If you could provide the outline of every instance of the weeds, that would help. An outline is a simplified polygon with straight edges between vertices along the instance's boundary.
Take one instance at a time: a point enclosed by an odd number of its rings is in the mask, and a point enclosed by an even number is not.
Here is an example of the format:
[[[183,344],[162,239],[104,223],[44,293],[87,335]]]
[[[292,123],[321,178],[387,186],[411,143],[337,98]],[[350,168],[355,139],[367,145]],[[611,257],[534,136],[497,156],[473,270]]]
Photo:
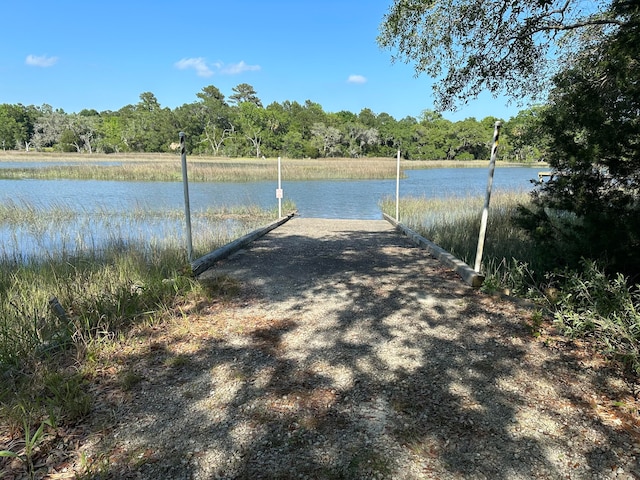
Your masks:
[[[530,334],[534,337],[540,337],[542,333],[544,322],[544,315],[542,311],[538,309],[533,312],[528,320],[527,325]]]
[[[629,371],[636,375],[640,375],[640,313],[637,308],[640,303],[640,292],[637,287],[629,288],[623,275],[619,274],[612,280],[595,262],[584,260],[582,272],[564,271],[550,276],[560,295],[554,310],[554,318],[556,323],[567,336],[574,337],[591,337],[604,353],[618,360]]]
[[[105,366],[97,364],[116,339],[120,339],[135,326],[156,323],[185,304],[215,295],[230,295],[239,287],[229,279],[215,284],[203,284],[192,277],[190,265],[178,236],[159,235],[147,231],[148,238],[129,238],[118,229],[129,221],[171,220],[172,212],[152,212],[149,218],[137,211],[120,216],[115,212],[86,213],[81,211],[60,215],[61,207],[53,209],[27,204],[9,204],[5,215],[0,206],[0,228],[14,229],[16,244],[4,244],[0,253],[0,429],[13,433],[17,439],[0,454],[1,460],[19,460],[30,476],[34,475],[34,457],[37,446],[43,439],[49,426],[74,426],[89,414],[95,400],[89,382]],[[276,218],[277,213],[252,207],[238,209],[211,210],[199,213],[214,232],[194,238],[195,254],[205,254]],[[24,234],[30,230],[39,234],[38,242],[54,231],[59,233],[58,243],[43,245],[27,255],[20,255]],[[144,377],[132,370],[124,370],[116,380],[116,386],[125,391],[133,389]],[[97,238],[96,218],[111,230],[109,239]],[[186,365],[184,356],[168,360],[168,367],[179,368]],[[83,243],[68,243],[72,233],[87,236]],[[42,418],[48,418],[34,430],[31,426]],[[6,464],[0,463],[0,473]]]
[[[142,381],[144,380],[144,377],[140,374],[132,370],[124,370],[118,377],[118,382],[121,388],[125,391],[129,391],[131,390]]]
[[[23,407],[24,418],[23,429],[23,448],[17,452],[12,450],[4,450],[0,451],[0,457],[14,458],[20,460],[26,467],[28,478],[34,479],[36,470],[34,463],[34,455],[38,446],[43,440],[46,433],[45,426],[51,426],[51,422],[47,420],[42,421],[37,429],[33,433],[31,429],[31,421],[30,416]]]
[[[548,271],[548,261],[533,242],[516,225],[515,220],[519,205],[528,205],[529,194],[494,194],[491,205],[482,267],[485,274],[483,290],[491,293],[500,292],[530,299],[539,305],[539,310],[533,313],[527,326],[533,337],[541,334],[545,316],[553,318],[557,326],[569,337],[589,338],[604,353],[620,364],[635,377],[640,376],[640,291],[638,286],[630,288],[626,279],[621,275],[611,278],[592,261],[584,261],[580,270]],[[467,263],[475,258],[480,215],[483,199],[470,197],[442,199],[406,198],[400,202],[400,220],[410,228],[433,241]],[[389,214],[396,208],[391,198],[381,204],[383,211]]]

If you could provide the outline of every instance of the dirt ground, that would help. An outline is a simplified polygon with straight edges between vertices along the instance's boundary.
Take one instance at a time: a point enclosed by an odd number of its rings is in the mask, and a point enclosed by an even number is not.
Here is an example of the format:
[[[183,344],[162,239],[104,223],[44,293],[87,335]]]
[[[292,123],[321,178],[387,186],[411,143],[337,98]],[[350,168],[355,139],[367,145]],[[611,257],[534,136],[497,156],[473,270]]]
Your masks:
[[[100,478],[289,479],[640,479],[640,434],[637,403],[629,384],[587,347],[556,335],[550,325],[543,325],[540,337],[533,337],[532,311],[473,289],[383,221],[325,220],[296,217],[205,272],[200,279],[225,297],[205,305],[191,305],[170,325],[142,329],[121,347],[127,370],[137,379],[125,395],[102,398],[112,416],[97,433],[77,447],[85,470]],[[78,464],[56,474],[71,473]]]

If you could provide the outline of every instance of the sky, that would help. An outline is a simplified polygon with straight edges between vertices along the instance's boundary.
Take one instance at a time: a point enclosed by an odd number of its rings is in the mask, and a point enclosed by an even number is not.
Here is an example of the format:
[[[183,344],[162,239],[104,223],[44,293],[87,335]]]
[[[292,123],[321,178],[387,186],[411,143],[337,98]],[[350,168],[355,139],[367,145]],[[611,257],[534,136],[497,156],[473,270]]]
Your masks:
[[[265,107],[273,102],[296,101],[302,104],[307,100],[320,104],[325,112],[349,111],[357,114],[366,107],[376,114],[386,113],[399,120],[408,116],[418,118],[425,109],[434,109],[430,77],[423,75],[416,78],[412,64],[392,63],[392,51],[382,49],[376,42],[380,25],[393,0],[190,0],[186,1],[110,0],[5,0],[0,38],[0,104],[48,105],[72,114],[83,109],[118,110],[126,105],[139,103],[142,92],[152,92],[162,107],[173,108],[198,101],[197,95],[205,86],[214,85],[227,97],[233,94],[232,88],[242,83],[251,84]],[[507,120],[523,108],[486,94],[453,112],[442,112],[445,118],[455,121],[471,117],[478,119],[493,116]]]

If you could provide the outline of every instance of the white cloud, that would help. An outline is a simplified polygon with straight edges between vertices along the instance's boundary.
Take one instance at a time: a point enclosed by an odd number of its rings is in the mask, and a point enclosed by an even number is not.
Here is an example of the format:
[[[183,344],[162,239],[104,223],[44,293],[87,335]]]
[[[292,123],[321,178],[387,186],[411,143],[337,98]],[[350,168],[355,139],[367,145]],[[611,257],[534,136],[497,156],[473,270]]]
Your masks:
[[[31,54],[27,56],[25,61],[26,65],[40,67],[50,67],[56,64],[58,60],[58,57],[49,57],[45,55],[40,56],[32,55]]]
[[[206,62],[204,58],[200,57],[196,58],[184,58],[179,61],[175,63],[175,67],[182,70],[193,68],[196,72],[198,76],[203,77],[208,77],[212,76],[214,72],[210,69]]]
[[[367,80],[364,76],[360,75],[350,75],[348,78],[347,82],[349,83],[358,84],[363,84],[367,82]]]
[[[233,75],[239,74],[248,71],[257,71],[262,68],[258,65],[247,65],[244,61],[240,61],[239,63],[226,66],[219,63],[220,73],[224,74]]]
[[[262,68],[258,65],[247,65],[244,61],[240,61],[239,63],[227,65],[221,62],[217,62],[208,64],[205,58],[200,57],[196,58],[184,58],[174,64],[175,67],[182,70],[194,68],[198,76],[205,77],[211,76],[215,73],[226,75],[236,75],[248,71],[257,71]]]

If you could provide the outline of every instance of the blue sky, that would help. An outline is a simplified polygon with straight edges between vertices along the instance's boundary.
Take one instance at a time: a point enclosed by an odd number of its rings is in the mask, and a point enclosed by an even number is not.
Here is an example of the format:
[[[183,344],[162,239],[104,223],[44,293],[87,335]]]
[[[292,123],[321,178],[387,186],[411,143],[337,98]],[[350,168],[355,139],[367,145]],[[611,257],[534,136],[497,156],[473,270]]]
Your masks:
[[[350,111],[356,113],[367,107],[377,114],[385,112],[399,119],[409,116],[419,117],[423,110],[432,109],[431,80],[426,76],[415,78],[412,65],[391,62],[391,52],[380,48],[376,42],[379,26],[393,0],[245,0],[137,1],[5,0],[0,38],[0,103],[35,105],[47,104],[70,113],[86,108],[117,110],[126,105],[138,103],[141,92],[152,92],[163,107],[173,108],[197,100],[196,94],[205,86],[214,85],[227,97],[232,94],[232,88],[242,82],[252,85],[265,106],[272,102],[311,100],[320,104],[325,112]],[[519,107],[484,95],[456,112],[444,112],[444,117],[453,120],[494,116],[506,119],[517,114]]]

